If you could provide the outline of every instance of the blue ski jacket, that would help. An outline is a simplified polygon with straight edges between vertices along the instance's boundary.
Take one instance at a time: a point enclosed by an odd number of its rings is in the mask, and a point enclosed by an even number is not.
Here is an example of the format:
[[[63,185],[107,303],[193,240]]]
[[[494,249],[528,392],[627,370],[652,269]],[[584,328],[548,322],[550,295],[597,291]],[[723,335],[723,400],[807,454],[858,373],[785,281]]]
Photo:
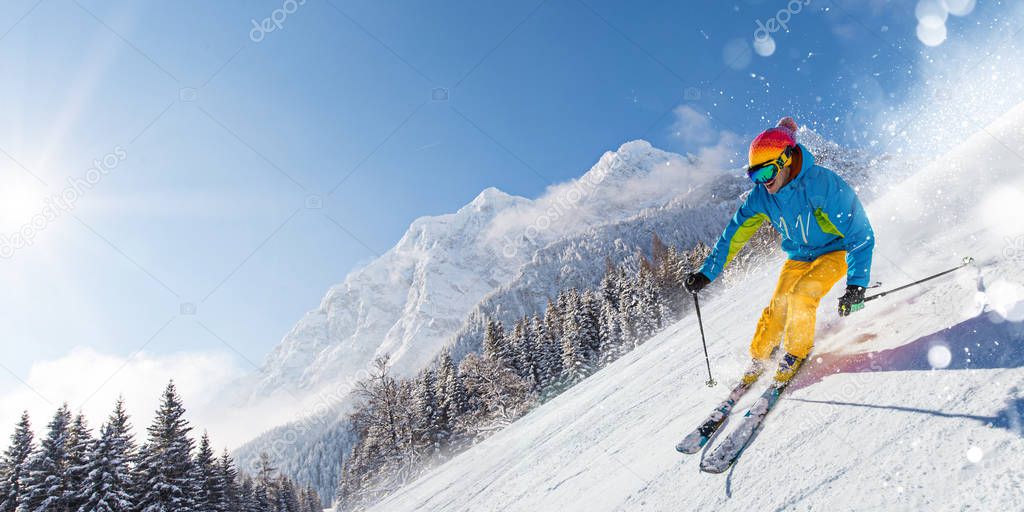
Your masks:
[[[782,236],[781,246],[791,260],[812,261],[826,253],[845,250],[848,267],[847,284],[868,287],[874,243],[874,234],[866,213],[854,190],[840,177],[829,169],[816,165],[812,154],[803,146],[799,145],[802,160],[799,174],[775,194],[769,194],[763,185],[757,185],[737,211],[710,253],[700,272],[711,280],[715,279],[753,235],[764,221],[768,220]]]

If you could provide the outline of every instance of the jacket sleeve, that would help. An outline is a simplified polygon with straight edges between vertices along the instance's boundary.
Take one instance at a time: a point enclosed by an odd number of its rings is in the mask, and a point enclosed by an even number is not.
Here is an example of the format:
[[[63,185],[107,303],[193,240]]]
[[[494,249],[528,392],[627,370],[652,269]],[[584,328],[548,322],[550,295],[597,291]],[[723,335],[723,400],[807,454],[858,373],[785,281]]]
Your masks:
[[[734,215],[705,261],[700,272],[713,281],[732,260],[767,218],[756,196],[756,189],[747,198]]]
[[[844,239],[843,247],[847,252],[847,262],[848,266],[847,285],[868,286],[870,282],[870,272],[875,241],[873,230],[863,206],[855,192],[842,178],[833,173],[832,185],[826,206],[823,207]]]

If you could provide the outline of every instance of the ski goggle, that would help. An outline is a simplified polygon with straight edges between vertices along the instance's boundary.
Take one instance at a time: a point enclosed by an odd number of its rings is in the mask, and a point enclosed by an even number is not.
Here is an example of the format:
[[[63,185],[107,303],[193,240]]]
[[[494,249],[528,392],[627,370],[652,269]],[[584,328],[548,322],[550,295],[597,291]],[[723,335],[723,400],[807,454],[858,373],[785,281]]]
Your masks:
[[[749,178],[756,184],[764,184],[769,182],[776,177],[783,167],[789,164],[792,147],[787,147],[781,155],[775,159],[748,167],[747,172]]]

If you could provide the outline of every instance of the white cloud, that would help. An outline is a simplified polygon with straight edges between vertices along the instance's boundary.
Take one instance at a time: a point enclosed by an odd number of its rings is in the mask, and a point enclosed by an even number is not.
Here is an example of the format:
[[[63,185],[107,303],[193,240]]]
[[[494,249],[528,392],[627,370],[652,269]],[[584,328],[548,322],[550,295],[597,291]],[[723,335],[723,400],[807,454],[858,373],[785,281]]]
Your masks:
[[[45,426],[60,403],[67,402],[73,411],[84,412],[95,434],[108,416],[118,395],[123,396],[138,438],[142,439],[158,405],[161,393],[168,382],[173,379],[188,411],[188,418],[197,429],[196,436],[218,416],[203,408],[225,385],[243,374],[231,355],[225,352],[191,352],[160,356],[141,352],[130,357],[101,353],[90,348],[76,348],[58,359],[40,361],[33,364],[24,383],[16,383],[0,391],[0,439],[7,440],[22,410],[29,410],[36,434],[44,432]],[[210,434],[216,446],[229,447],[243,441],[238,432],[225,428],[220,430],[210,429]]]
[[[718,137],[717,132],[712,128],[708,116],[699,112],[687,105],[680,105],[673,110],[674,120],[671,128],[672,134],[687,146],[704,146],[714,142]]]

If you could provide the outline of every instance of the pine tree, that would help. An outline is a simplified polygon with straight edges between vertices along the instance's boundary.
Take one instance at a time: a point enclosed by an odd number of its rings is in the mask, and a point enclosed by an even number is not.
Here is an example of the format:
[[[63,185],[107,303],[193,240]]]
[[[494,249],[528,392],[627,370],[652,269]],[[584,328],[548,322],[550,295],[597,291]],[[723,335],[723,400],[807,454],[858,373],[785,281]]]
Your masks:
[[[68,441],[68,455],[65,479],[66,487],[65,503],[69,510],[79,510],[88,497],[83,491],[90,470],[89,466],[90,456],[94,449],[94,442],[83,414],[79,413],[75,417],[71,426]]]
[[[438,384],[443,390],[439,397],[442,409],[446,411],[447,417],[447,428],[449,433],[448,446],[457,448],[460,444],[459,418],[466,412],[468,405],[468,395],[462,378],[451,358],[446,357],[447,367],[444,373],[444,380],[439,379]]]
[[[193,441],[187,436],[192,429],[184,418],[185,410],[172,381],[166,388],[162,396],[161,404],[152,423],[148,429],[148,440],[142,451],[137,470],[137,509],[141,512],[195,512],[193,500],[195,483],[192,479],[193,474],[191,453],[193,448]]]
[[[436,373],[431,367],[419,374],[413,396],[415,421],[413,441],[417,450],[429,456],[439,451],[441,442],[441,432],[443,427],[440,423],[440,414],[437,393]]]
[[[541,355],[538,349],[538,340],[536,336],[530,319],[523,316],[515,325],[512,337],[514,357],[517,362],[518,374],[529,382],[532,390],[540,390],[541,378]]]
[[[261,512],[257,510],[255,495],[255,487],[252,478],[247,475],[242,478],[239,488],[239,505],[238,510],[241,512]]]
[[[275,495],[273,484],[277,469],[273,466],[268,454],[264,452],[261,452],[257,467],[257,473],[255,481],[253,505],[255,510],[261,512],[275,512],[276,504],[273,499]]]
[[[237,480],[238,474],[234,466],[234,462],[225,448],[217,465],[217,469],[220,482],[218,486],[219,492],[215,506],[216,512],[245,512],[242,510],[241,493]]]
[[[213,449],[207,432],[203,432],[192,466],[193,500],[196,510],[203,511],[214,511],[218,500],[223,493],[220,477]]]
[[[274,512],[274,508],[272,505],[270,496],[272,492],[268,482],[264,482],[257,480],[254,485],[253,497],[250,510],[253,512]]]
[[[552,337],[546,326],[546,317],[544,320],[534,315],[531,325],[539,356],[539,368],[541,384],[541,389],[546,393],[553,391],[554,386],[559,382],[562,373],[561,352],[561,341]]]
[[[563,314],[562,339],[561,338],[563,375],[566,384],[572,385],[586,378],[590,374],[591,369],[589,364],[583,323],[584,319],[583,305],[577,290],[569,289],[562,310]]]
[[[65,481],[67,474],[68,450],[72,419],[67,404],[63,404],[49,423],[47,435],[41,442],[40,446],[29,462],[29,469],[22,485],[22,493],[19,497],[20,510],[28,512],[42,512],[68,510],[67,497],[69,490]]]
[[[278,512],[302,512],[300,505],[298,494],[293,483],[289,478],[281,477],[277,486],[278,504]]]
[[[83,487],[82,502],[78,510],[82,512],[128,512],[134,509],[134,497],[131,493],[132,485],[130,471],[130,464],[133,459],[135,450],[133,436],[123,400],[119,399],[107,421],[101,428],[101,433],[93,451],[90,455],[86,480]]]
[[[614,267],[608,268],[599,285],[599,293],[602,300],[611,304],[611,307],[616,310],[618,309],[619,291],[619,284],[618,275]]]
[[[637,278],[637,284],[635,301],[631,304],[632,308],[631,314],[634,319],[637,342],[642,343],[651,337],[655,331],[661,327],[661,306],[650,271],[643,268]]]
[[[563,320],[561,316],[562,309],[558,306],[564,302],[564,294],[560,293],[556,302],[548,301],[544,315],[545,329],[548,336],[553,340],[560,340],[562,335],[562,330]]]
[[[34,449],[34,441],[28,412],[24,411],[11,437],[11,444],[4,453],[0,462],[0,504],[0,512],[16,512],[19,496],[22,492],[22,482],[27,476],[29,468],[30,457]]]
[[[437,369],[436,394],[438,403],[439,417],[438,421],[440,426],[439,437],[443,445],[450,443],[455,434],[457,419],[464,410],[466,401],[464,392],[458,380],[458,373],[449,351],[445,350],[441,354]],[[458,396],[461,390],[462,395]]]
[[[634,316],[635,311],[639,309],[639,300],[632,280],[624,279],[620,279],[619,284],[618,317],[624,345],[627,348],[635,347],[638,343],[637,319]]]
[[[334,494],[333,509],[339,512],[342,510],[342,504],[347,503],[351,495],[351,491],[354,487],[352,471],[350,471],[351,462],[351,458],[346,459],[344,453],[341,456],[341,457],[339,481],[336,486]]]
[[[303,492],[302,503],[302,512],[322,512],[323,508],[323,505],[320,497],[312,486],[307,486]]]
[[[587,363],[591,372],[597,367],[601,342],[600,337],[600,305],[597,294],[590,290],[586,290],[580,295],[579,319],[581,341]]]
[[[516,363],[510,345],[508,338],[500,321],[489,320],[486,327],[483,344],[484,352],[485,356],[504,366],[514,370],[516,369]]]
[[[606,297],[602,302],[600,320],[600,332],[601,346],[599,351],[601,359],[601,366],[606,366],[620,357],[624,352],[622,331],[620,326],[618,311],[616,311],[611,301]]]

